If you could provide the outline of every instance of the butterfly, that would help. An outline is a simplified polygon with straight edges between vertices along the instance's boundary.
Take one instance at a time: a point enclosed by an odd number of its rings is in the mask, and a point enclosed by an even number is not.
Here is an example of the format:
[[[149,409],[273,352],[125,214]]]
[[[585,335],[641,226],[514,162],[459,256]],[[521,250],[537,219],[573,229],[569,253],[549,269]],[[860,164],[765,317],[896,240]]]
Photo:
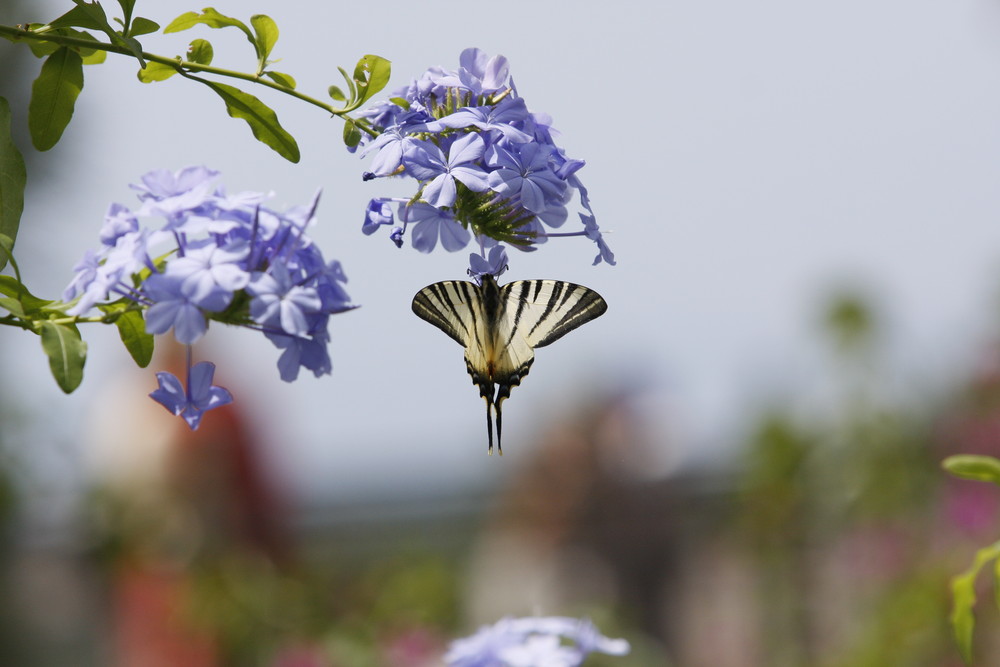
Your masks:
[[[581,285],[555,280],[523,280],[499,286],[492,275],[484,274],[480,284],[466,281],[442,281],[423,288],[413,297],[412,308],[416,315],[437,327],[465,348],[466,369],[486,402],[489,445],[489,454],[493,449],[492,413],[495,408],[497,445],[501,456],[501,404],[527,374],[534,360],[534,349],[549,345],[583,324],[600,316],[607,310],[607,303],[597,292]]]

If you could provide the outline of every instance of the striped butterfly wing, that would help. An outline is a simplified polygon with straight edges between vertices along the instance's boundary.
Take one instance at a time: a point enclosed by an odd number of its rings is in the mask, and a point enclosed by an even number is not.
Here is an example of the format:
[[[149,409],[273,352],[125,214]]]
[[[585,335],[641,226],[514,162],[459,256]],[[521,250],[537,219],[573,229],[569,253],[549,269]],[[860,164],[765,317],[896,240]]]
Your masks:
[[[485,343],[485,318],[482,295],[479,286],[467,281],[443,281],[428,286],[420,290],[413,298],[412,307],[414,313],[443,331],[450,337],[464,347],[472,345],[482,347]]]
[[[544,347],[556,341],[571,331],[603,314],[607,309],[607,303],[597,292],[581,285],[555,280],[526,280],[509,283],[501,289],[501,298],[509,328],[508,338],[512,340],[520,335],[531,348]]]

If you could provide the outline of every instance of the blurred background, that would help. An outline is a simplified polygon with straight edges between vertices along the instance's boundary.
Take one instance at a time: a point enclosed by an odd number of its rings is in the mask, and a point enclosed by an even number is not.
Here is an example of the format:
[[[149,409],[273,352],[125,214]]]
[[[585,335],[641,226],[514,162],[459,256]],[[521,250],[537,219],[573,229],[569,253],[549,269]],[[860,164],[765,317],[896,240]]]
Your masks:
[[[177,365],[176,350],[164,340],[150,369],[135,369],[112,329],[85,328],[89,354],[84,384],[70,397],[58,391],[36,338],[17,329],[0,332],[0,663],[14,665],[126,665],[435,666],[450,639],[507,615],[588,615],[607,633],[633,642],[630,657],[587,664],[737,667],[958,665],[947,627],[948,582],[1000,528],[995,489],[946,478],[938,462],[952,452],[1000,454],[1000,91],[1000,6],[993,0],[710,3],[423,3],[333,4],[218,1],[214,8],[241,19],[267,12],[282,30],[273,57],[317,98],[366,52],[393,61],[392,90],[435,64],[453,69],[466,46],[504,54],[529,109],[551,113],[569,155],[589,162],[580,173],[619,264],[590,267],[596,248],[584,239],[566,239],[512,259],[507,279],[556,278],[589,285],[610,303],[608,314],[539,354],[530,377],[505,406],[505,456],[487,458],[482,401],[465,373],[460,349],[410,312],[410,298],[425,284],[464,275],[466,253],[422,255],[359,231],[369,197],[408,193],[409,183],[360,182],[365,163],[342,149],[341,124],[306,105],[258,91],[303,148],[300,164],[288,164],[250,136],[210,92],[178,78],[146,86],[125,57],[88,69],[73,121],[54,150],[38,155],[26,135],[26,101],[40,64],[26,49],[0,43],[0,94],[12,101],[16,140],[28,162],[29,188],[16,250],[26,284],[39,297],[58,297],[113,201],[135,204],[128,186],[148,170],[202,164],[220,170],[227,190],[274,190],[276,208],[305,202],[322,187],[319,223],[311,232],[328,257],[342,260],[358,310],[332,318],[333,375],[282,384],[276,370],[277,350],[253,332],[214,327],[198,350],[237,399],[192,433],[145,396],[156,386],[153,372]],[[196,36],[213,41],[218,66],[251,71],[254,55],[238,31],[200,29],[142,40],[147,51],[175,56]],[[2,0],[0,24],[45,22],[70,9],[68,0]],[[997,660],[996,613],[981,603],[977,649],[987,664]],[[138,1],[136,13],[163,24],[196,6],[178,0]]]

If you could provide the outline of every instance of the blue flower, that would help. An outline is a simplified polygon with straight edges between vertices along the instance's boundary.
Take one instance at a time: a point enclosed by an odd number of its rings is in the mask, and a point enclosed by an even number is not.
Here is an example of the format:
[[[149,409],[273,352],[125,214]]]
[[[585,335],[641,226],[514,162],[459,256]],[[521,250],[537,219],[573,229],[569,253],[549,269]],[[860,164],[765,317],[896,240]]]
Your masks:
[[[173,328],[175,338],[178,342],[188,345],[192,344],[201,338],[207,330],[207,321],[199,305],[183,292],[181,279],[163,274],[153,274],[143,284],[144,293],[152,302],[145,315],[145,327],[147,332],[153,334],[162,334]],[[214,310],[221,310],[226,306],[223,302],[220,306]],[[213,295],[218,299],[222,295]]]
[[[475,107],[466,107],[442,118],[432,125],[437,128],[445,128],[460,129],[475,127],[484,132],[496,131],[509,141],[521,143],[531,141],[532,136],[515,126],[525,120],[528,115],[526,105],[523,99],[517,99],[505,98],[500,104]]]
[[[322,302],[315,288],[305,287],[294,283],[285,264],[278,263],[272,265],[269,272],[254,272],[246,291],[254,297],[250,304],[250,314],[253,319],[273,331],[280,331],[292,336],[305,337],[311,332],[307,315],[319,312],[322,306]]]
[[[134,184],[130,186],[139,192],[139,197],[143,204],[140,215],[160,214],[168,218],[178,218],[184,214],[197,209],[214,199],[214,187],[213,183],[219,172],[202,167],[187,167],[175,173],[163,169],[150,172],[141,177],[142,185]]]
[[[280,376],[283,381],[291,382],[297,379],[300,367],[304,367],[313,372],[314,376],[318,377],[331,372],[332,366],[327,347],[329,336],[324,328],[312,337],[305,338],[274,333],[265,334],[277,348],[284,350],[277,363]]]
[[[105,222],[100,231],[99,237],[102,244],[109,247],[115,246],[118,239],[124,234],[137,231],[139,226],[137,216],[126,207],[117,203],[112,203],[105,217]]]
[[[613,266],[616,263],[614,255],[603,238],[595,219],[592,215],[586,215],[581,213],[580,216],[584,224],[586,236],[592,240],[598,245],[599,253],[594,260],[593,265],[598,265],[602,260]]]
[[[492,248],[489,253],[488,259],[479,254],[474,253],[470,254],[470,268],[467,273],[478,281],[482,276],[488,274],[498,277],[507,269],[508,260],[504,246],[498,244]]]
[[[428,204],[418,202],[412,205],[401,205],[400,218],[405,217],[408,223],[414,225],[411,235],[412,246],[420,252],[429,253],[435,248],[439,236],[443,247],[448,251],[452,252],[462,249],[467,245],[471,237],[471,233],[459,223],[455,221],[454,216],[447,210],[436,208]]]
[[[490,626],[484,626],[472,636],[453,641],[445,657],[446,664],[453,667],[578,667],[590,653],[598,652],[610,655],[626,655],[630,649],[628,642],[622,639],[610,639],[602,635],[590,621],[561,617],[527,617],[518,619],[505,618]],[[562,638],[572,641],[574,645],[563,645]]]
[[[212,310],[220,310],[230,303],[235,292],[247,286],[251,277],[244,265],[250,249],[246,242],[238,240],[221,247],[213,242],[202,242],[194,246],[188,246],[183,257],[178,257],[168,262],[165,274],[180,281],[180,290],[194,303]],[[221,309],[216,304],[223,304]]]
[[[187,386],[186,390],[177,377],[169,372],[163,371],[155,373],[160,387],[148,395],[162,405],[175,416],[181,415],[192,430],[197,429],[205,412],[232,402],[233,398],[229,391],[222,387],[211,385],[216,367],[212,362],[200,362],[190,367],[190,350],[188,354]]]
[[[556,236],[594,236],[590,230],[552,234],[547,229],[561,227],[570,218],[567,206],[575,189],[588,216],[595,216],[577,173],[586,162],[568,157],[553,139],[558,135],[548,114],[530,111],[510,79],[508,60],[501,56],[490,57],[480,49],[470,48],[461,53],[459,69],[452,71],[433,66],[388,99],[361,113],[369,120],[376,138],[362,137],[362,155],[374,154],[371,171],[364,172],[364,180],[391,175],[411,176],[419,183],[416,194],[404,200],[408,206],[418,201],[439,211],[421,210],[416,219],[399,209],[402,224],[397,227],[384,205],[392,199],[378,198],[369,203],[362,230],[370,235],[383,225],[391,227],[390,239],[401,248],[408,221],[418,223],[411,245],[425,254],[437,247],[437,239],[449,251],[466,246],[468,240],[476,240],[483,251],[497,242],[507,242],[526,252]],[[602,261],[613,262],[613,256],[601,238]]]
[[[390,204],[384,199],[372,199],[366,208],[365,219],[362,228],[363,233],[367,235],[371,235],[383,225],[392,225],[394,220],[392,210]]]
[[[529,144],[512,144],[492,147],[489,157],[489,163],[495,170],[489,173],[489,186],[495,191],[507,197],[518,196],[524,208],[536,214],[545,210],[549,205],[549,201],[558,200],[566,189],[566,183],[555,174],[549,167],[550,148],[536,143]]]
[[[451,144],[447,158],[440,147],[429,141],[416,142],[404,153],[403,160],[407,172],[420,181],[429,181],[423,186],[422,199],[431,205],[437,207],[451,206],[456,200],[456,181],[460,181],[471,190],[481,192],[487,188],[487,174],[481,166],[475,164],[482,156],[485,149],[485,143],[479,134],[471,133],[456,140]]]

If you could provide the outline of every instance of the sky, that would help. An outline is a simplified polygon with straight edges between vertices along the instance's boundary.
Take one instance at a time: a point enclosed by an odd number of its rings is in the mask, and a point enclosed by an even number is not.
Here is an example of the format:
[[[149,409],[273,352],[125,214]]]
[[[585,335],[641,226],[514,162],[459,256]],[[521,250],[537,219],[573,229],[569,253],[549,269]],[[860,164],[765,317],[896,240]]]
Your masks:
[[[464,47],[507,55],[514,81],[531,110],[550,113],[568,155],[588,161],[580,173],[619,265],[590,266],[597,249],[583,238],[551,242],[534,254],[512,253],[507,279],[557,278],[598,290],[610,304],[607,314],[538,354],[531,374],[505,405],[505,457],[487,459],[483,403],[465,372],[459,347],[410,312],[412,294],[429,283],[464,276],[467,252],[422,254],[359,230],[370,197],[408,194],[410,184],[360,181],[367,163],[342,148],[342,122],[291,98],[259,92],[303,149],[301,163],[292,165],[252,139],[244,122],[230,119],[210,92],[178,77],[150,86],[135,80],[136,62],[119,56],[89,69],[73,120],[59,144],[34,162],[44,166],[45,182],[28,193],[17,249],[26,282],[37,295],[57,297],[85,249],[95,246],[103,214],[111,202],[136,203],[128,186],[148,170],[202,164],[221,171],[227,190],[275,191],[275,207],[306,203],[318,187],[324,191],[313,238],[345,267],[351,295],[363,307],[331,320],[333,375],[283,384],[276,373],[277,351],[253,332],[213,326],[202,354],[216,360],[219,377],[246,406],[274,461],[301,498],[315,502],[468,491],[489,487],[529,457],[533,434],[592,395],[633,388],[662,450],[662,473],[685,462],[731,456],[731,443],[756,411],[773,403],[801,404],[823,391],[817,323],[826,297],[844,287],[869,294],[884,319],[888,357],[898,377],[918,383],[954,379],[972,367],[996,331],[1000,259],[1000,85],[1000,3],[987,0],[798,3],[787,1],[505,3],[383,2],[375,5],[217,0],[216,10],[246,20],[255,12],[270,14],[282,31],[273,55],[304,91],[318,97],[363,55],[371,52],[392,60],[391,91],[435,64],[454,69]],[[137,400],[154,388],[153,369],[135,370],[112,331],[88,326],[89,357],[84,384],[70,397],[55,388],[35,337],[13,329],[0,331],[0,358],[20,408],[24,445],[66,476],[87,467],[96,423],[132,406],[111,385],[128,385]],[[251,71],[254,54],[238,32],[200,27],[185,33],[144,37],[145,50],[169,56],[183,53],[190,38],[211,39],[219,66]],[[162,23],[198,6],[173,0],[138,1],[137,13]],[[69,2],[32,2],[29,16],[0,14],[0,24],[43,21],[68,10]]]

